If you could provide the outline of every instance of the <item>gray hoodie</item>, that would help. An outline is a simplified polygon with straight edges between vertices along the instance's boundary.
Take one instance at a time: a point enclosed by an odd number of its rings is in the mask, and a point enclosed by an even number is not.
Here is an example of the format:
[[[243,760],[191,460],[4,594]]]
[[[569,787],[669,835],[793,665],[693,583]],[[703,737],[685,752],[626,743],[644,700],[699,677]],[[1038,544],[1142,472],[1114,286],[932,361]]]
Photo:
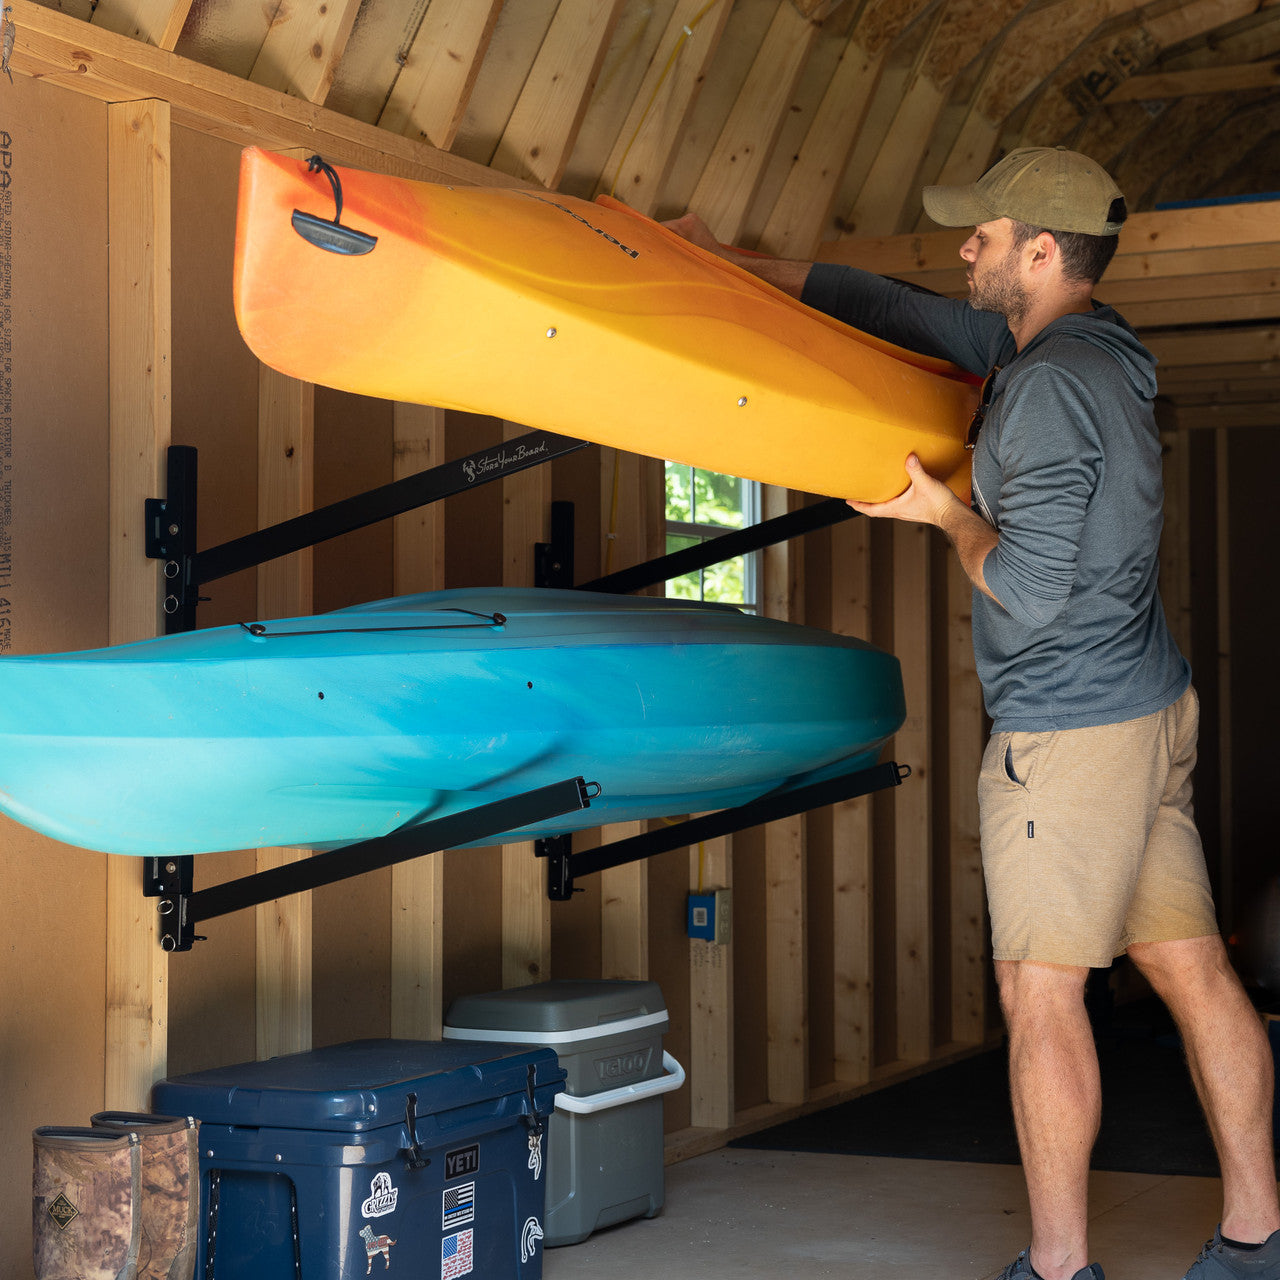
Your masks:
[[[1106,305],[1052,322],[1019,353],[1003,317],[855,269],[819,264],[811,272],[802,297],[806,303],[901,346],[943,357],[979,375],[1000,368],[974,457],[973,507],[999,532],[999,542],[983,563],[985,581],[1000,604],[975,589],[973,604],[974,649],[988,711],[997,730],[1042,731],[1122,722],[1160,710],[1179,698],[1190,682],[1190,669],[1169,633],[1157,589],[1158,550],[1162,518],[1161,450],[1152,410],[1155,361],[1123,318]]]

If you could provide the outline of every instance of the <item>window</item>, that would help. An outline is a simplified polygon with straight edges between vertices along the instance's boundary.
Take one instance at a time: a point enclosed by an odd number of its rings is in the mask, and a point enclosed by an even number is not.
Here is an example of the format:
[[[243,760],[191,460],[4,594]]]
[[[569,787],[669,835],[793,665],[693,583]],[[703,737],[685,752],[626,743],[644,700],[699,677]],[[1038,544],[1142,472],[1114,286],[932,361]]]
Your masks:
[[[666,463],[666,551],[670,553],[703,543],[725,532],[758,523],[760,503],[759,483],[670,462]],[[754,613],[759,609],[758,553],[749,553],[667,581],[666,595],[677,598],[710,601],[736,605]]]

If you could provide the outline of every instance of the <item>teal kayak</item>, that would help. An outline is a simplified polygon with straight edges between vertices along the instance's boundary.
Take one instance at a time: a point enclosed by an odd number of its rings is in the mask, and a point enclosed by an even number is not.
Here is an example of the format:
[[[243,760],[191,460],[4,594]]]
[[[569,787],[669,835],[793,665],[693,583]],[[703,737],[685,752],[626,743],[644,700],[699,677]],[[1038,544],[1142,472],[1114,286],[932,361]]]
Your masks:
[[[619,821],[705,811],[746,802],[804,774],[868,767],[905,716],[897,659],[859,640],[706,604],[565,590],[472,588],[393,598],[313,617],[218,627],[91,651],[0,658],[0,812],[69,845],[145,857],[275,845],[338,847],[581,775],[601,788],[587,809],[485,840],[491,844]]]

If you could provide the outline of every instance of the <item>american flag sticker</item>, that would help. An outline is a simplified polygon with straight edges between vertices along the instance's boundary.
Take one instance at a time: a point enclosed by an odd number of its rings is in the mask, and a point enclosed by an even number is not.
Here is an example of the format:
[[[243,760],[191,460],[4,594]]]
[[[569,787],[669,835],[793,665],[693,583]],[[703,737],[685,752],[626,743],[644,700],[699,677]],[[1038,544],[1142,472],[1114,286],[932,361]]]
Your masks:
[[[445,1237],[442,1242],[442,1261],[441,1280],[448,1280],[471,1273],[473,1266],[473,1231],[470,1229]]]
[[[443,1190],[442,1213],[442,1228],[447,1232],[474,1221],[475,1215],[475,1182],[470,1182]]]

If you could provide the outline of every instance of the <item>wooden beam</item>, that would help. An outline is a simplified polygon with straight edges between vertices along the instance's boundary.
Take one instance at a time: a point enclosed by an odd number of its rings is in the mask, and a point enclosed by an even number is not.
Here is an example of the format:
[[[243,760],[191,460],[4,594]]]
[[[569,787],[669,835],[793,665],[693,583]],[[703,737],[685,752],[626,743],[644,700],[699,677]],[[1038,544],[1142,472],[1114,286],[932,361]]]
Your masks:
[[[649,912],[648,867],[644,860],[601,871],[600,884],[601,978],[640,980],[649,978]],[[600,842],[604,844],[641,835],[648,830],[646,821],[607,824],[600,829]]]
[[[775,1103],[798,1103],[807,1096],[809,1075],[808,978],[805,937],[807,924],[807,868],[804,815],[768,823],[763,829],[766,887],[765,913],[767,970],[766,1017],[768,1032],[768,1098]],[[803,545],[793,541],[766,548],[762,553],[762,614],[790,622],[802,622],[803,577]],[[789,491],[773,486],[761,487],[761,513],[763,520],[783,515],[793,507],[795,499]]]
[[[835,204],[844,169],[878,82],[884,54],[867,52],[854,35],[847,44],[759,240],[758,247],[766,253],[806,260],[814,256]]]
[[[437,851],[391,868],[391,1036],[400,1038],[433,1039],[441,1035],[443,1012],[444,854]],[[393,583],[396,594],[435,591],[445,586],[445,515],[442,501],[396,516],[393,529]],[[432,407],[397,403],[393,409],[394,479],[400,479],[440,465],[445,459],[445,410]]]
[[[107,110],[109,401],[109,644],[122,644],[155,636],[161,630],[158,562],[145,558],[140,517],[145,499],[162,493],[163,459],[171,437],[171,333],[170,110],[165,102],[118,103]],[[153,900],[142,897],[142,859],[114,856],[107,859],[105,1100],[110,1109],[147,1109],[151,1084],[164,1075],[167,1058],[167,955],[158,947]]]
[[[1223,323],[1258,322],[1280,322],[1280,294],[1267,294],[1246,294],[1135,302],[1126,304],[1120,308],[1130,324],[1139,329],[1175,326],[1191,322],[1198,326]]]
[[[495,153],[493,163],[498,168],[551,189],[558,185],[573,147],[624,0],[562,0]]]
[[[1226,431],[1218,431],[1215,438],[1217,591],[1218,715],[1217,731],[1219,758],[1219,868],[1218,907],[1225,932],[1229,933],[1236,925],[1233,767],[1234,745],[1232,708],[1233,692],[1232,630],[1231,619],[1231,543],[1230,442]]]
[[[105,102],[155,98],[171,104],[171,122],[241,145],[261,145],[278,149],[304,147],[336,162],[373,167],[423,180],[484,185],[518,185],[516,180],[475,163],[178,56],[63,15],[31,0],[11,0],[17,34],[10,69]]]
[[[1120,236],[1116,258],[1104,279],[1104,284],[1119,278],[1157,277],[1170,274],[1194,274],[1226,269],[1242,270],[1265,269],[1277,264],[1275,245],[1280,245],[1280,201],[1254,201],[1235,204],[1131,214]],[[852,238],[835,242],[823,242],[820,260],[866,267],[886,274],[915,276],[925,271],[955,271],[959,248],[969,232],[963,228],[908,235]],[[1194,258],[1176,256],[1198,253],[1218,254],[1227,248],[1233,251],[1228,257]],[[1251,249],[1259,251],[1254,256],[1240,252]]]
[[[1163,368],[1181,365],[1200,365],[1247,360],[1263,362],[1280,358],[1280,328],[1268,327],[1253,329],[1234,329],[1185,334],[1164,332],[1144,334],[1144,340]]]
[[[596,194],[610,192],[647,216],[654,213],[700,89],[711,64],[732,7],[731,0],[719,0],[709,9],[706,0],[679,0],[651,61],[602,172]]]
[[[1171,632],[1183,655],[1191,655],[1191,626],[1193,611],[1191,561],[1192,548],[1190,440],[1184,431],[1162,431],[1163,477],[1165,498],[1164,517],[1159,550],[1159,590]]]
[[[717,1129],[728,1129],[735,1121],[734,1050],[734,945],[690,938],[690,1121],[693,1126]],[[732,837],[719,837],[690,849],[690,889],[733,888]]]
[[[977,790],[985,727],[982,690],[976,673],[972,634],[972,586],[955,553],[947,553],[948,748],[950,836],[951,1041],[976,1044],[985,1041],[987,1024],[988,944]]]
[[[1170,297],[1213,297],[1220,292],[1216,281],[1246,272],[1271,272],[1280,266],[1280,240],[1267,244],[1213,247],[1149,254],[1137,252],[1125,253],[1123,238],[1121,247],[1096,292],[1100,300],[1117,303],[1126,314],[1133,303]],[[966,274],[957,254],[956,266],[925,270],[893,269],[886,263],[899,256],[898,248],[881,240],[875,249],[862,240],[823,243],[819,250],[819,259],[840,262],[901,277],[931,290],[953,297],[967,297]],[[957,250],[962,241],[959,232],[950,236]]]
[[[549,980],[551,967],[550,917],[544,861],[536,858],[532,840],[502,846],[502,980],[504,989]],[[535,543],[550,541],[551,468],[544,464],[502,479],[503,507],[502,532],[503,560],[502,581],[505,586],[533,586]],[[528,427],[507,421],[503,425],[505,441],[526,434]]]
[[[381,127],[447,150],[452,144],[464,114],[505,0],[432,0],[377,124]]]
[[[1251,403],[1238,403],[1179,406],[1179,424],[1185,430],[1240,428],[1280,428],[1280,401],[1269,398]]]
[[[702,216],[719,240],[730,244],[738,238],[775,142],[796,83],[803,70],[820,27],[785,4],[778,9],[693,194],[689,207]]]
[[[312,1041],[312,898],[306,892],[257,906],[257,1045],[259,1059],[309,1049]],[[314,388],[261,365],[259,378],[258,527],[265,527],[311,510],[314,464]],[[258,612],[260,618],[304,616],[312,612],[312,554],[309,548],[258,567]],[[310,857],[309,849],[263,848],[256,851],[256,870],[267,870]]]
[[[640,861],[600,872],[601,977],[636,980],[649,978],[649,903],[647,862]],[[647,560],[651,535],[649,506],[644,499],[644,470],[654,461],[612,448],[599,449],[600,526],[604,536],[602,562],[604,574]],[[641,821],[606,825],[599,830],[601,845],[644,833],[648,823]]]
[[[908,1062],[928,1059],[933,1049],[933,943],[931,810],[933,793],[930,682],[932,631],[930,623],[931,550],[927,526],[895,522],[892,529],[893,549],[894,599],[893,650],[902,667],[907,716],[893,742],[894,758],[912,768],[910,783],[894,790],[897,1058]]]
[[[1214,66],[1185,71],[1159,73],[1135,76],[1121,84],[1108,95],[1108,103],[1156,100],[1221,93],[1237,93],[1249,90],[1280,87],[1280,62],[1269,61],[1233,66]]]
[[[838,803],[832,807],[832,870],[834,997],[834,1078],[841,1082],[858,1083],[870,1081],[874,1056],[874,1018],[873,995],[874,959],[873,801],[870,795]],[[871,521],[858,518],[831,527],[831,628],[836,634],[871,638]]]
[[[847,0],[790,0],[800,14],[811,21],[820,22],[833,13],[844,4]]]
[[[1128,304],[1132,302],[1153,303],[1166,301],[1193,302],[1192,307],[1182,306],[1182,319],[1194,318],[1194,301],[1228,296],[1280,298],[1280,261],[1274,269],[1249,271],[1217,272],[1194,276],[1181,275],[1139,278],[1107,277],[1105,288],[1106,301],[1113,304]],[[1276,243],[1276,254],[1280,260],[1280,239]]]
[[[286,0],[277,10],[249,77],[252,82],[319,105],[325,101],[355,22],[360,0]]]
[[[1259,396],[1280,398],[1280,361],[1259,363],[1255,362],[1243,362],[1216,364],[1205,366],[1188,365],[1160,371],[1161,390],[1178,398],[1199,396],[1210,402],[1219,398],[1225,399],[1241,395],[1247,397],[1256,392]]]
[[[99,0],[91,13],[91,21],[102,28],[134,40],[144,42],[165,50],[172,50],[176,45],[191,9],[193,0]]]

